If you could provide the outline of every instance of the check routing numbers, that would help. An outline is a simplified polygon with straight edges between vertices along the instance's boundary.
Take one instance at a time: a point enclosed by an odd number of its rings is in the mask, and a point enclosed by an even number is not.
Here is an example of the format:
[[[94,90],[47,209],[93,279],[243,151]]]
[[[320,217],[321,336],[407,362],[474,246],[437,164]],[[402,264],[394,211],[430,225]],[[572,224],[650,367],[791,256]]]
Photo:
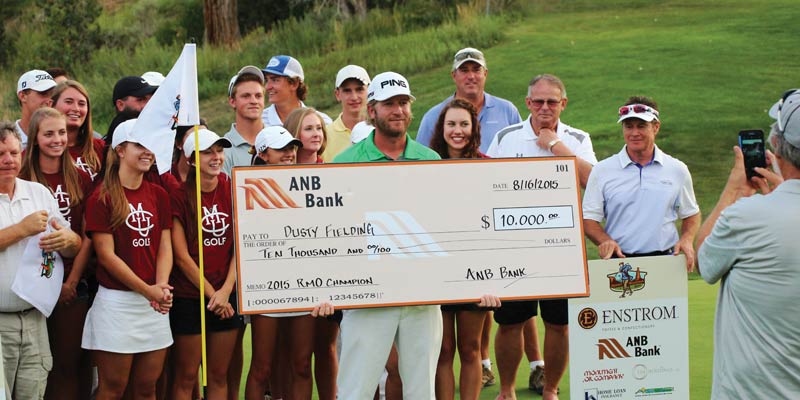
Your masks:
[[[338,308],[357,308],[395,305],[461,303],[477,301],[482,294],[493,293],[505,300],[518,299],[581,297],[589,294],[575,158],[569,157],[337,164],[234,168],[233,172],[237,263],[241,312],[248,314],[308,310],[320,302],[331,302]]]

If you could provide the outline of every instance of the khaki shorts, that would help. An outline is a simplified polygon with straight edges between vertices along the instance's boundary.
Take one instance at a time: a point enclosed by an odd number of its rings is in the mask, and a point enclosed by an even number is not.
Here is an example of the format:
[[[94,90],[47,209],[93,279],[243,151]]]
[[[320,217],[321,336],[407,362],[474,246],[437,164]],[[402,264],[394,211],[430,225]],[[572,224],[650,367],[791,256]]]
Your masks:
[[[2,343],[2,350],[6,389],[11,398],[22,399],[43,399],[47,383],[47,378],[53,362],[49,344],[46,322],[45,316],[35,309],[8,313],[0,312],[0,339]]]

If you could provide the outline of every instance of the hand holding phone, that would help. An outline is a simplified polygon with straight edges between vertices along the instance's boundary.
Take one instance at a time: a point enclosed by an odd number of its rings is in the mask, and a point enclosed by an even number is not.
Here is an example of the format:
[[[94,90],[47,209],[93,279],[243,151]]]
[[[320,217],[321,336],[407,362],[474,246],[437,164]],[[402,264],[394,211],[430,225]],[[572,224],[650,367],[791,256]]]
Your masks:
[[[738,135],[738,141],[744,157],[746,173],[748,180],[754,176],[762,177],[753,169],[756,167],[766,168],[766,152],[764,140],[764,134],[762,130],[741,130]]]

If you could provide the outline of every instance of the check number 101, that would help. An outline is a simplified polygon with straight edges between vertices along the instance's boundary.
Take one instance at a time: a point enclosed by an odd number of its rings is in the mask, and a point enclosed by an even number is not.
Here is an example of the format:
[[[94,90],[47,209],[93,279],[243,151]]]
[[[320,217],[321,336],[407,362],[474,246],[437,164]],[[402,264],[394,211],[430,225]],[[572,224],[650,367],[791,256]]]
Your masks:
[[[564,228],[570,228],[574,227],[573,220],[572,206],[547,206],[543,207],[496,208],[493,210],[494,216],[494,225],[496,231],[505,230],[520,230],[541,229]]]

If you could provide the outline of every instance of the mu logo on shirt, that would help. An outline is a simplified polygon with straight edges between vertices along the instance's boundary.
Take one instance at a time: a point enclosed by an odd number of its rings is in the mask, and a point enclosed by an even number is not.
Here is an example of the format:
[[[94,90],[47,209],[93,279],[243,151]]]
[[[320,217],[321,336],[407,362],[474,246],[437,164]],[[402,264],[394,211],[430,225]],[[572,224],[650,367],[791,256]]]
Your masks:
[[[60,183],[53,192],[53,195],[56,200],[58,204],[59,210],[62,215],[67,221],[67,222],[71,222],[71,218],[69,215],[71,211],[70,204],[71,204],[70,197],[69,193],[63,190],[62,186]]]
[[[149,236],[150,231],[153,229],[154,225],[152,221],[153,214],[147,210],[143,210],[141,203],[138,203],[136,207],[129,203],[130,212],[125,221],[126,225],[131,229],[139,233],[140,236],[144,238]]]
[[[96,176],[98,175],[98,174],[94,172],[90,165],[84,162],[81,157],[76,157],[76,161],[75,159],[74,165],[82,170],[87,173],[90,177],[92,181],[94,181]]]
[[[202,209],[203,210],[202,227],[203,231],[210,233],[215,237],[221,237],[225,235],[230,226],[229,219],[229,215],[223,212],[218,211],[218,205],[215,204],[210,208],[203,206]]]

